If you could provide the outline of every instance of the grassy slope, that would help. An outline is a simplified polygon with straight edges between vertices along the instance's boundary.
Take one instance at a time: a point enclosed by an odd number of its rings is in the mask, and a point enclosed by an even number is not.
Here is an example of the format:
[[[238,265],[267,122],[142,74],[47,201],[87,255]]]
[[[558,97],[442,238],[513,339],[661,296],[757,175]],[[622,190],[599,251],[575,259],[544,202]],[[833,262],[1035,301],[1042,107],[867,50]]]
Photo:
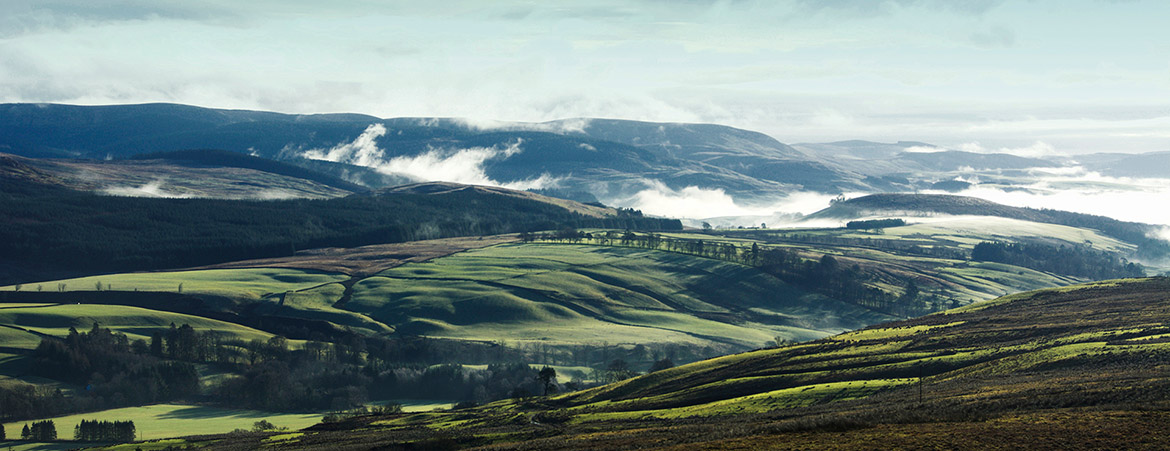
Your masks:
[[[15,327],[40,334],[66,336],[70,327],[80,331],[89,329],[95,322],[114,331],[127,334],[131,340],[136,339],[149,340],[153,332],[167,330],[170,324],[189,324],[197,330],[213,329],[229,336],[245,340],[271,338],[272,334],[235,324],[196,316],[118,305],[67,304],[41,307],[0,308],[0,324]],[[5,346],[32,349],[39,343],[39,336],[33,341],[26,333],[4,326],[5,333],[25,333],[19,340],[5,341]]]
[[[1135,248],[1133,244],[1118,240],[1089,229],[995,217],[969,217],[956,217],[913,219],[910,225],[877,230],[811,229],[756,231],[721,231],[729,241],[751,238],[803,252],[807,258],[817,258],[825,254],[833,255],[846,265],[858,264],[865,268],[914,277],[925,293],[960,299],[964,303],[989,299],[1017,292],[1079,283],[1085,280],[1003,264],[926,256],[888,249],[889,246],[930,248],[954,250],[966,254],[978,243],[984,241],[1041,241],[1054,245],[1082,245],[1088,242],[1098,250],[1127,254]],[[839,240],[861,240],[855,245],[835,245],[808,241],[826,237]],[[886,248],[874,248],[866,243],[878,243]],[[696,239],[704,236],[691,234],[689,238]]]
[[[713,399],[726,399],[760,393],[760,388],[808,387],[831,382],[888,380],[922,375],[939,382],[1000,375],[1146,353],[1162,355],[1170,349],[1164,338],[1168,332],[1170,279],[1147,279],[1138,281],[1107,282],[1021,294],[987,305],[980,304],[922,318],[869,328],[802,345],[735,355],[685,366],[564,398],[571,405],[606,403],[600,410],[630,410],[691,405]]]
[[[123,408],[51,418],[56,424],[59,439],[71,439],[73,435],[73,427],[84,419],[90,420],[97,419],[111,421],[134,421],[140,440],[152,440],[174,436],[174,431],[180,430],[189,435],[203,435],[229,432],[237,428],[250,429],[254,422],[265,419],[279,427],[287,427],[294,430],[314,424],[321,420],[322,414],[303,413],[294,414],[246,410],[221,409],[213,407],[172,404],[161,404],[148,406]],[[21,427],[28,422],[13,422],[4,425],[8,437],[19,437]]]
[[[346,196],[358,189],[348,190],[299,177],[278,174],[250,168],[205,166],[160,160],[144,161],[41,160],[22,160],[27,164],[36,168],[56,179],[60,185],[72,189],[120,195],[135,195],[147,197],[164,193],[170,197],[194,197],[228,199],[332,198]]]
[[[323,320],[376,335],[395,331],[448,338],[557,344],[660,343],[713,344],[731,349],[756,347],[778,336],[792,340],[808,340],[890,319],[848,304],[805,293],[747,266],[680,254],[639,249],[577,245],[513,244],[472,250],[422,262],[405,260],[355,284],[352,299],[342,305],[347,275],[297,269],[249,268],[107,275],[65,280],[66,290],[93,290],[98,282],[115,290],[176,291],[181,282],[185,293],[209,294],[263,304],[258,313]],[[1042,235],[1071,242],[1087,239],[1102,247],[1122,248],[1126,245],[1085,230],[999,218],[967,218],[890,228],[880,232],[850,230],[771,231],[745,235],[670,234],[673,238],[722,240],[746,247],[754,237],[799,251],[807,259],[833,254],[845,265],[857,264],[876,272],[916,278],[924,292],[968,302],[1019,291],[1075,283],[1073,279],[1005,265],[925,257],[859,246],[827,245],[792,241],[797,235],[827,235],[959,249],[1009,232]],[[23,291],[56,290],[57,281],[23,285]]]
[[[390,325],[432,336],[477,339],[534,340],[556,343],[636,342],[647,343],[680,342],[732,343],[738,346],[757,346],[779,335],[790,339],[805,340],[879,321],[882,317],[855,306],[808,295],[754,269],[737,264],[665,252],[625,248],[536,244],[515,244],[470,251],[428,262],[399,266],[359,282],[346,308],[367,314]]]
[[[472,411],[417,414],[357,420],[346,426],[341,434],[320,430],[297,439],[303,448],[316,448],[327,442],[336,449],[370,444],[421,443],[439,438],[465,446],[494,444],[503,449],[613,448],[640,445],[655,447],[704,443],[712,449],[746,449],[769,445],[833,447],[903,446],[916,447],[958,442],[945,437],[968,437],[979,446],[1050,446],[1061,443],[1099,447],[1153,445],[1167,437],[1170,401],[1170,279],[1158,278],[1104,282],[1028,293],[903,322],[886,324],[805,344],[733,355],[671,369],[591,390],[542,400],[498,402]],[[981,435],[1002,430],[1003,438]],[[1126,433],[1107,432],[1113,426]]]
[[[248,268],[244,269],[129,273],[94,276],[46,282],[24,284],[23,289],[31,292],[41,285],[45,291],[56,291],[60,283],[65,283],[65,291],[91,291],[96,289],[99,281],[105,291],[160,291],[177,292],[181,283],[183,293],[199,293],[247,299],[257,299],[270,295],[309,288],[333,282],[338,282],[348,279],[344,275],[322,273],[315,271],[292,269],[262,268]],[[12,285],[0,290],[13,290]]]
[[[807,340],[889,319],[849,304],[832,301],[797,290],[754,269],[737,264],[667,252],[588,246],[513,244],[468,251],[424,262],[410,262],[356,282],[352,299],[342,305],[347,275],[289,268],[247,268],[116,274],[25,284],[21,290],[55,292],[62,283],[66,292],[92,292],[100,282],[103,291],[178,291],[180,283],[184,294],[217,296],[256,306],[255,313],[323,320],[371,333],[386,333],[405,327],[404,332],[473,340],[532,341],[559,344],[679,343],[740,349],[756,347],[779,336],[792,340]],[[68,327],[88,328],[100,307],[92,305],[40,310],[38,316],[60,316],[53,327],[41,331],[61,336]],[[2,323],[26,327],[24,312],[10,311]],[[123,326],[117,319],[98,319],[105,326]],[[196,328],[207,326],[187,318]]]

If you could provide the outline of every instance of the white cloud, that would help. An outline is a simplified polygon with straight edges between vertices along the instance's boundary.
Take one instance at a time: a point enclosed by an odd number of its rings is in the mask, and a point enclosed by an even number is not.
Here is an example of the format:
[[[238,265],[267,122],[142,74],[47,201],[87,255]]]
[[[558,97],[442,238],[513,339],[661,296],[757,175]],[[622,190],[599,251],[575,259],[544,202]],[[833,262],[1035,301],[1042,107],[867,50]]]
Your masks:
[[[771,200],[747,202],[733,198],[722,189],[710,189],[693,186],[675,190],[656,180],[645,180],[646,188],[627,198],[607,200],[608,204],[638,209],[648,214],[668,217],[690,219],[727,218],[722,223],[747,226],[758,225],[760,217],[777,217],[786,214],[809,214],[827,207],[836,195],[813,192],[797,192],[778,196]],[[769,224],[773,227],[780,225],[773,219]]]
[[[185,194],[172,192],[163,189],[164,180],[155,180],[137,187],[129,186],[116,186],[103,189],[102,192],[108,195],[132,197],[176,198],[189,198],[194,196]]]
[[[546,173],[534,179],[501,182],[489,178],[484,169],[485,162],[492,159],[506,159],[522,151],[523,140],[518,140],[507,146],[481,147],[458,149],[440,149],[432,148],[420,154],[398,156],[387,159],[384,151],[377,144],[376,140],[387,132],[383,124],[372,124],[354,141],[340,144],[330,149],[312,149],[301,153],[305,158],[338,162],[373,168],[383,173],[402,176],[419,181],[441,181],[475,185],[489,185],[521,190],[555,187],[559,180]]]
[[[327,150],[314,149],[304,152],[303,156],[308,159],[325,160],[369,167],[376,167],[382,163],[383,151],[376,145],[376,139],[385,135],[387,131],[384,125],[376,123],[369,126],[352,142],[344,143]]]
[[[976,197],[1012,206],[1053,209],[1107,216],[1115,219],[1153,224],[1170,225],[1170,209],[1160,208],[1170,197],[1170,179],[1145,179],[1104,176],[1095,172],[1087,172],[1080,168],[1069,168],[1062,170],[1049,171],[1033,170],[1036,180],[1028,184],[1018,184],[1007,187],[984,184],[977,184],[957,194]]]
[[[1162,226],[1164,227],[1159,227],[1152,231],[1149,237],[1153,238],[1160,239],[1164,241],[1170,242],[1170,226]]]
[[[912,146],[904,149],[903,148],[903,152],[912,153],[932,153],[943,152],[948,149],[938,147],[928,146]]]
[[[591,119],[583,118],[567,119],[537,123],[525,122],[511,122],[488,119],[460,118],[453,118],[452,121],[464,127],[477,131],[535,131],[561,134],[582,133],[589,125]]]
[[[0,101],[98,104],[166,101],[224,108],[264,109],[290,113],[353,112],[389,117],[481,117],[538,123],[568,117],[610,117],[655,121],[720,123],[768,133],[785,142],[819,142],[858,139],[877,141],[916,140],[947,146],[979,139],[991,149],[1041,140],[1063,151],[1150,151],[1170,149],[1170,117],[1159,97],[1170,85],[1159,49],[1133,43],[1150,41],[1147,31],[1160,29],[1166,6],[1156,1],[1122,6],[1082,0],[1057,17],[1037,2],[1009,2],[985,19],[944,12],[926,2],[856,2],[891,6],[890,14],[853,16],[834,6],[812,15],[790,2],[585,2],[551,5],[516,0],[493,2],[280,2],[234,2],[214,0],[187,7],[174,2],[130,0],[99,6],[79,0],[11,0],[0,18]],[[971,35],[991,44],[1014,44],[1019,51],[973,49]],[[1092,45],[1082,45],[1088,29],[1097,30]]]
[[[976,153],[983,153],[987,154],[992,153],[1007,154],[1024,157],[1035,158],[1060,156],[1064,155],[1058,152],[1054,146],[1042,141],[1036,141],[1029,146],[1019,147],[1002,147],[991,149],[985,147],[978,142],[970,142],[961,144],[957,146],[959,150]]]
[[[1044,167],[1032,168],[1028,170],[1032,175],[1065,176],[1086,176],[1091,173],[1082,166],[1066,166],[1064,167]],[[1093,172],[1096,176],[1100,176],[1100,173]]]
[[[278,188],[274,188],[270,189],[264,189],[248,198],[260,200],[282,200],[299,198],[304,197],[295,192]]]

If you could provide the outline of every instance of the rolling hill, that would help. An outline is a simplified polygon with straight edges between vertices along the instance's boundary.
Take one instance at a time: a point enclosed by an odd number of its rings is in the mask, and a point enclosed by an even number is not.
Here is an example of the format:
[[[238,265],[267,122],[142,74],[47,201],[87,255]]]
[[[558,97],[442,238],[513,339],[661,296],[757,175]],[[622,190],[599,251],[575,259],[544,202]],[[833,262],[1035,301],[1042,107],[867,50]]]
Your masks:
[[[1026,293],[907,321],[885,324],[809,343],[728,356],[669,369],[590,390],[553,397],[503,401],[468,410],[356,417],[342,422],[319,425],[281,443],[291,449],[363,449],[370,446],[517,449],[591,449],[701,447],[709,449],[782,448],[931,447],[1057,447],[1070,443],[1091,443],[1105,447],[1156,447],[1167,438],[1170,349],[1166,344],[1170,282],[1165,278],[1113,281]],[[202,444],[210,449],[235,449],[262,440],[264,436],[207,438]]]
[[[512,193],[504,189],[453,188],[448,185],[429,195],[419,185],[411,190],[352,195],[329,199],[248,200],[198,199],[166,199],[106,196],[66,189],[53,182],[55,177],[26,164],[18,165],[29,170],[0,172],[0,217],[7,226],[0,233],[0,250],[8,257],[0,265],[0,280],[33,280],[49,278],[46,274],[72,274],[183,267],[246,259],[291,255],[297,248],[344,247],[455,236],[484,235],[565,227],[618,227],[638,229],[680,229],[678,220],[643,217],[639,212],[599,208],[528,193]]]
[[[335,198],[369,190],[365,187],[293,165],[231,152],[230,151],[184,151],[143,155],[130,160],[35,159],[0,153],[0,177],[38,182],[57,187],[112,196],[265,200],[303,198]]]
[[[1157,227],[1153,225],[1123,221],[1101,216],[1055,210],[1012,207],[973,197],[949,195],[917,194],[874,194],[837,202],[825,209],[806,216],[803,220],[812,221],[825,219],[846,220],[901,216],[910,217],[924,217],[946,215],[965,215],[990,216],[1098,230],[1105,235],[1134,244],[1138,248],[1129,256],[1156,261],[1165,260],[1170,254],[1170,244],[1156,237]]]
[[[557,230],[538,234],[452,238],[443,240],[303,250],[289,255],[222,263],[186,270],[105,274],[0,287],[0,312],[9,311],[0,371],[27,386],[50,387],[60,383],[27,374],[41,332],[60,337],[69,326],[87,331],[95,322],[142,340],[167,332],[166,321],[194,324],[194,333],[228,337],[225,360],[194,361],[207,368],[208,398],[262,376],[272,364],[250,361],[277,334],[294,340],[290,363],[304,362],[310,349],[336,349],[332,355],[361,355],[323,367],[298,368],[289,384],[314,388],[313,409],[416,392],[447,401],[500,399],[508,391],[477,395],[470,383],[503,371],[498,365],[509,363],[553,365],[568,379],[605,379],[608,363],[618,358],[637,371],[665,359],[680,363],[780,343],[803,341],[1026,289],[1068,285],[1086,277],[995,262],[970,260],[974,247],[1003,233],[1015,241],[1054,240],[1071,245],[1092,240],[1092,252],[1116,266],[1116,256],[1135,246],[1089,229],[995,217],[959,217],[950,222],[929,222],[877,230],[855,229],[734,230],[645,232],[608,229]],[[568,212],[559,200],[541,203],[529,193],[438,183],[409,186],[357,195],[351,198],[481,196],[535,203]],[[582,221],[622,219],[611,210],[582,205],[572,215]],[[285,410],[291,405],[233,395],[239,409]],[[893,377],[865,384],[863,394],[905,384]],[[439,383],[412,386],[440,375],[460,387],[441,395]],[[626,422],[625,412],[606,412],[597,417]],[[189,199],[135,199],[186,204]],[[340,400],[329,389],[352,394]],[[117,408],[124,405],[106,401],[101,408]],[[844,387],[828,383],[825,390],[836,391]],[[702,412],[712,408],[679,406]],[[345,374],[363,374],[355,381]]]

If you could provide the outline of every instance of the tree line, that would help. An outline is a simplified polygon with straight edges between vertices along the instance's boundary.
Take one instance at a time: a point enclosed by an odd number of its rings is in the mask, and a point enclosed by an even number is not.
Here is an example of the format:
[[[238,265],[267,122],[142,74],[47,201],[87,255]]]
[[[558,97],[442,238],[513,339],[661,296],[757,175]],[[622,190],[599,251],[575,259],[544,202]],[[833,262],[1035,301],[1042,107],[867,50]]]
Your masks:
[[[79,424],[75,426],[74,433],[74,440],[79,441],[106,442],[130,442],[135,440],[137,434],[135,424],[131,421],[81,420]]]
[[[1096,250],[1087,245],[1055,246],[1036,243],[1007,243],[998,241],[990,242],[977,243],[971,254],[971,260],[1004,263],[1036,270],[1097,280],[1145,276],[1145,268],[1140,264],[1128,261],[1107,252]]]
[[[870,230],[894,227],[905,226],[906,224],[905,220],[900,218],[893,218],[889,219],[858,220],[846,222],[846,229],[857,229]]]
[[[536,234],[522,234],[521,240],[566,243],[586,242],[606,246],[625,246],[668,251],[727,261],[752,266],[802,289],[846,302],[851,302],[876,311],[903,316],[917,316],[947,307],[938,301],[928,303],[920,298],[920,290],[913,280],[883,280],[888,284],[903,286],[903,293],[892,293],[871,285],[876,276],[865,272],[857,265],[847,266],[840,264],[835,257],[825,254],[818,259],[808,258],[794,251],[779,247],[761,247],[758,242],[748,246],[741,246],[729,241],[675,238],[654,233],[636,233],[630,230],[589,233],[565,227],[557,232]]]
[[[626,347],[604,344],[566,349],[536,346],[520,349],[496,344],[409,337],[390,339],[349,334],[334,342],[309,341],[296,349],[282,336],[247,341],[229,338],[214,330],[199,331],[186,324],[154,332],[149,340],[133,340],[95,324],[86,332],[71,330],[65,339],[46,337],[33,353],[32,374],[86,387],[73,397],[58,390],[28,385],[0,387],[0,420],[15,420],[154,403],[180,401],[209,403],[229,407],[279,411],[342,410],[379,399],[424,398],[481,402],[540,394],[549,386],[538,381],[539,371],[525,363],[536,361],[593,364],[600,368],[594,378],[609,380],[617,373],[627,377],[633,373],[607,371],[605,364],[615,361],[642,361],[646,359],[701,358],[684,345],[656,351],[644,346]],[[237,375],[208,387],[201,387],[195,364],[206,364]],[[473,363],[478,361],[491,362],[484,367],[468,367],[455,362]],[[588,385],[580,379],[567,387],[575,390]]]
[[[74,440],[86,442],[130,442],[135,440],[137,436],[136,427],[131,420],[122,421],[88,420],[82,420],[74,427]],[[42,420],[23,425],[20,439],[25,441],[46,442],[59,440],[55,422],[51,420]],[[0,441],[6,438],[4,428],[0,427]]]

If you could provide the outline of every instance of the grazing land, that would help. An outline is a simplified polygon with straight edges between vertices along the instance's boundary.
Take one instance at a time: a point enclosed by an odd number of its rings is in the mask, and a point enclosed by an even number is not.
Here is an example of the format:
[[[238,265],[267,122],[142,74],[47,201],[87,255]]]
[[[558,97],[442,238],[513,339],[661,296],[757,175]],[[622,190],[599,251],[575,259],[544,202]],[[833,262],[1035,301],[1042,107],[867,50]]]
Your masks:
[[[578,436],[607,428],[619,440],[641,440],[631,425],[647,426],[650,437],[690,437],[671,422],[687,423],[698,435],[734,448],[748,435],[710,432],[736,430],[768,435],[776,430],[756,427],[756,418],[787,425],[802,415],[837,415],[836,406],[855,405],[865,429],[896,427],[874,419],[900,415],[865,403],[905,393],[935,379],[966,391],[972,381],[957,377],[998,359],[1002,368],[1080,353],[1096,358],[1103,345],[1077,337],[1065,347],[1036,343],[963,342],[988,334],[963,317],[936,323],[924,319],[980,312],[984,306],[1015,305],[1016,297],[987,302],[998,295],[1083,282],[1087,277],[971,258],[977,246],[993,241],[1073,248],[1116,263],[1135,246],[1092,230],[1004,218],[967,217],[930,220],[881,229],[721,230],[657,233],[592,228],[300,251],[290,256],[222,263],[183,270],[108,274],[0,287],[0,333],[6,344],[0,351],[0,386],[78,393],[80,385],[53,380],[31,369],[41,339],[90,329],[94,324],[145,342],[179,324],[190,325],[196,334],[217,334],[231,350],[223,360],[193,360],[204,399],[240,399],[230,406],[217,404],[222,412],[313,412],[405,396],[441,399],[443,387],[452,394],[447,403],[515,397],[455,415],[425,407],[362,426],[363,417],[341,421],[358,431],[353,443],[382,443],[378,435],[392,430],[400,444],[450,439],[460,446],[511,445],[515,438],[561,436],[605,447],[617,443]],[[559,372],[554,386],[572,392],[552,399],[528,398],[540,388],[493,389],[491,396],[474,390],[492,377],[532,384],[536,369],[495,366],[506,362],[553,366]],[[309,395],[304,405],[251,395],[265,377],[282,377]],[[668,369],[598,388],[572,391],[633,376],[662,360],[683,363],[762,347],[766,349]],[[282,355],[287,363],[334,359],[327,369],[283,369],[268,361]],[[886,303],[867,303],[850,298],[838,285],[852,283]],[[864,327],[963,305],[969,306],[887,327]],[[277,439],[282,446],[315,446],[316,434]],[[956,394],[941,401],[925,396],[922,402],[952,403],[975,395]],[[218,434],[233,429],[182,430],[178,435]],[[350,384],[331,393],[321,382],[341,379]],[[529,429],[528,424],[558,424],[562,432]],[[153,404],[191,402],[185,398],[154,398]],[[1160,346],[1161,336],[1146,334],[1147,345]],[[994,390],[1024,390],[1014,382]]]
[[[359,417],[339,424],[315,426],[285,445],[299,449],[355,449],[378,446],[514,449],[602,449],[700,447],[707,449],[909,447],[1060,447],[1071,442],[1111,448],[1157,448],[1170,436],[1170,327],[1170,278],[1113,281],[1036,291],[906,321],[885,324],[808,343],[732,355],[665,370],[589,390],[559,396],[503,401],[468,410]],[[259,438],[220,438],[206,443],[208,449],[242,449]]]
[[[174,431],[183,431],[184,435],[201,435],[226,433],[238,429],[250,430],[257,421],[266,420],[278,427],[283,427],[295,430],[319,423],[323,413],[283,413],[219,408],[204,406],[169,404],[114,409],[52,418],[58,430],[58,436],[63,439],[72,439],[72,427],[82,420],[99,419],[105,420],[134,421],[139,440],[154,440],[176,436]],[[19,437],[23,421],[4,424],[9,437]]]

